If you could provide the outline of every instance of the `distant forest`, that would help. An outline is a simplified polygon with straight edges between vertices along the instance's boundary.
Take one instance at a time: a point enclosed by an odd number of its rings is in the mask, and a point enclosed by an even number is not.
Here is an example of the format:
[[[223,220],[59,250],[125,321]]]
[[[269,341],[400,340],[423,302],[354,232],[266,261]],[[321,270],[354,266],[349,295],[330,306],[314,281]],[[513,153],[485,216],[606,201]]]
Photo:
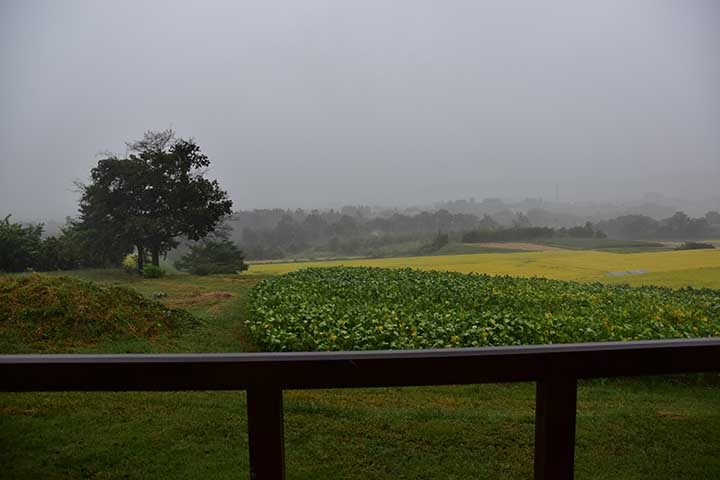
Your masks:
[[[595,223],[586,222],[568,227],[553,227],[556,213],[535,208],[525,213],[502,209],[492,214],[477,215],[465,213],[452,213],[445,209],[415,213],[375,212],[369,207],[345,207],[340,210],[256,210],[235,212],[225,223],[224,227],[232,240],[241,246],[249,259],[278,259],[305,253],[334,255],[367,256],[380,255],[383,248],[393,245],[416,242],[418,253],[428,253],[451,241],[477,242],[526,241],[557,237],[637,239],[697,239],[720,236],[720,213],[712,211],[699,218],[692,218],[680,211],[660,221],[645,215],[625,215]]]

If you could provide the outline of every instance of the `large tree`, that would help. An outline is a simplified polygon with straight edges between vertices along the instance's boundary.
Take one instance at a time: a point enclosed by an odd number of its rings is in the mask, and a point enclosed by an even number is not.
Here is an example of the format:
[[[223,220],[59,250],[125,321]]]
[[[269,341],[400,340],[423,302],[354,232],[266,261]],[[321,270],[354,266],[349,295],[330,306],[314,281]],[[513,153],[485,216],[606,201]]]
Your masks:
[[[130,155],[126,159],[110,155],[100,160],[91,173],[91,183],[81,186],[82,196],[80,204],[81,222],[87,229],[95,231],[107,244],[130,244],[136,247],[138,254],[138,269],[142,271],[145,255],[150,252],[153,264],[157,266],[161,255],[177,245],[177,237],[183,236],[197,241],[214,230],[218,223],[232,211],[232,203],[216,181],[205,178],[204,174],[210,163],[194,140],[176,139],[172,129],[158,132],[146,132],[141,140],[127,144]]]

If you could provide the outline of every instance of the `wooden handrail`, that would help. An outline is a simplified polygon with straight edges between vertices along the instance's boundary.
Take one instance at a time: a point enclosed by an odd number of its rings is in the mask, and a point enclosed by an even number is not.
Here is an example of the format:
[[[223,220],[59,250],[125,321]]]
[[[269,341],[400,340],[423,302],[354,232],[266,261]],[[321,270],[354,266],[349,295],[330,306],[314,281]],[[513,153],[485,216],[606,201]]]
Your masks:
[[[284,452],[282,390],[293,389],[410,386],[537,381],[536,412],[535,479],[573,479],[577,379],[589,378],[720,371],[720,338],[693,339],[450,349],[435,350],[331,352],[204,354],[50,355],[0,355],[0,391],[132,391],[248,390],[248,424],[251,479],[284,479]]]

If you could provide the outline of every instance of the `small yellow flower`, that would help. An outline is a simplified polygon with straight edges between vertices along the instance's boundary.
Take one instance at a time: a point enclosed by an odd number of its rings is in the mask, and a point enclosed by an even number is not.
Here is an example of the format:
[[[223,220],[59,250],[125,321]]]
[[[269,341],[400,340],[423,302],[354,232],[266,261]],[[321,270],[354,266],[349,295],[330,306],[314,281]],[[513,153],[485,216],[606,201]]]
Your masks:
[[[384,326],[383,325],[379,325],[377,328],[378,331],[382,332],[384,330]]]
[[[460,337],[456,335],[455,335],[451,337],[451,342],[455,344],[456,344],[460,342]]]
[[[330,337],[329,337],[332,342],[333,340],[333,342],[337,340],[337,336],[335,335],[330,335]]]

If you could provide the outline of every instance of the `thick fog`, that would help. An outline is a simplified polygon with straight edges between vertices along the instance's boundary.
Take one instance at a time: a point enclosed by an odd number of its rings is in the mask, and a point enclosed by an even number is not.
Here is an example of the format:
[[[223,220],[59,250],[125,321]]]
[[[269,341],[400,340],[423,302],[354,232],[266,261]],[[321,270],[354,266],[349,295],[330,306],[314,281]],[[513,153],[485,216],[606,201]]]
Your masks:
[[[101,151],[125,154],[124,142],[137,139],[147,130],[174,128],[180,137],[194,137],[212,161],[212,171],[240,209],[267,207],[324,207],[352,204],[409,205],[466,197],[555,197],[558,184],[560,199],[620,201],[651,192],[696,199],[718,196],[720,188],[720,1],[638,1],[383,1],[131,2],[1,0],[0,5],[0,217],[12,212],[18,218],[61,218],[75,213],[77,200],[72,181],[86,180]]]

